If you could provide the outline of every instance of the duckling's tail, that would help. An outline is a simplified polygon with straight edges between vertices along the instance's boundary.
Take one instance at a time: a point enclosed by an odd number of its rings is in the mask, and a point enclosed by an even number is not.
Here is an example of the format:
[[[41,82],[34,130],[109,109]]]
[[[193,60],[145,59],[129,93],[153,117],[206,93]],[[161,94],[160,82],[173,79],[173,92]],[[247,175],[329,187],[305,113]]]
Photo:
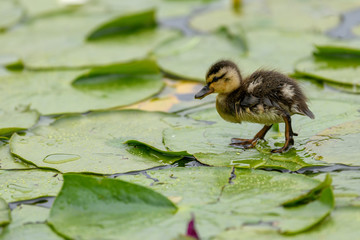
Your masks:
[[[306,108],[302,109],[303,111],[302,112],[307,116],[312,119],[315,119],[315,116],[311,110],[306,106]]]

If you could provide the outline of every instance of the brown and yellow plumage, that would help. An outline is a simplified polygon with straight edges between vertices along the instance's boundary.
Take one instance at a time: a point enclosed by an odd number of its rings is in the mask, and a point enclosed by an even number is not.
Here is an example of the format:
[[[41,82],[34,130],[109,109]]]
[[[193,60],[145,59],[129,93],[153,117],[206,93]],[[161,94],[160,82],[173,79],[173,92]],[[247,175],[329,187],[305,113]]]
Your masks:
[[[245,139],[233,138],[231,145],[246,148],[254,147],[257,141],[263,138],[273,123],[285,122],[286,126],[286,142],[283,148],[273,150],[273,152],[280,152],[287,151],[293,144],[293,136],[296,135],[292,130],[291,125],[291,115],[295,114],[306,115],[314,120],[314,115],[309,109],[306,103],[306,98],[296,81],[279,72],[273,71],[258,70],[249,76],[243,79],[236,64],[230,61],[220,61],[211,66],[206,76],[206,86],[194,97],[200,99],[211,93],[218,93],[216,104],[216,108],[221,117],[225,120],[230,122],[239,123],[245,121],[265,124],[264,128],[252,139]]]

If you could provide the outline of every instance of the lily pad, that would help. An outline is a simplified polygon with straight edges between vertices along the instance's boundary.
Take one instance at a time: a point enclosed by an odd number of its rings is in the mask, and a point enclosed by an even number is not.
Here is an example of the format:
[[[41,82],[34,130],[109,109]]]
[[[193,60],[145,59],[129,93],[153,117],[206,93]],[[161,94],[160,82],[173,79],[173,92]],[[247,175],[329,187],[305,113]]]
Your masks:
[[[145,58],[151,50],[164,41],[178,35],[177,31],[157,28],[150,30],[146,30],[140,31],[135,34],[122,35],[93,41],[85,41],[86,36],[93,31],[96,26],[106,23],[114,18],[124,16],[116,13],[90,11],[80,14],[59,14],[43,19],[36,20],[23,25],[4,35],[0,40],[0,44],[3,46],[0,55],[9,55],[17,57],[25,67],[35,69],[73,68],[81,68],[97,66],[102,66],[115,63],[127,62]],[[62,31],[67,28],[67,35]],[[13,61],[8,63],[14,65]]]
[[[34,168],[34,166],[26,164],[26,163],[11,155],[9,145],[8,143],[4,141],[0,141],[0,169],[4,169],[2,170],[9,169],[25,169]]]
[[[89,70],[77,71],[27,71],[0,77],[0,108],[14,108],[21,104],[26,104],[37,110],[42,114],[58,114],[70,112],[84,112],[88,111],[127,105],[146,99],[160,91],[164,85],[158,68],[155,62],[151,60],[143,60],[121,64],[114,64]]]
[[[50,210],[42,207],[33,206],[29,205],[20,205],[11,212],[12,222],[5,228],[1,236],[0,234],[0,239],[13,240],[21,239],[28,240],[38,239],[59,240],[64,239],[55,233],[51,229],[45,222],[49,214]]]
[[[47,196],[56,196],[60,190],[62,183],[62,175],[55,172],[36,169],[30,170],[13,170],[15,171],[0,170],[0,197],[4,198],[7,202],[11,202],[32,199]]]
[[[0,32],[5,30],[11,27],[17,23],[21,18],[23,14],[23,10],[14,2],[16,1],[8,0],[4,0],[0,2]]]
[[[356,91],[360,86],[359,74],[360,72],[360,60],[345,59],[331,58],[317,57],[312,58],[307,58],[300,61],[296,64],[296,73],[301,75],[307,77],[319,80],[326,82],[334,83],[342,85],[346,85],[355,88]]]
[[[16,134],[11,138],[10,145],[12,153],[26,161],[41,167],[56,169],[62,172],[92,172],[105,174],[109,174],[132,171],[141,170],[161,165],[171,164],[173,162],[182,158],[184,153],[173,154],[161,153],[167,150],[162,142],[162,130],[170,126],[161,120],[163,118],[176,118],[176,115],[158,112],[148,112],[132,110],[125,110],[123,111],[115,111],[91,113],[86,115],[74,115],[60,118],[49,126],[40,126],[31,130],[28,134],[21,136]],[[131,146],[123,143],[129,140],[136,140],[147,145],[139,145]]]
[[[231,240],[254,239],[265,240],[276,239],[283,240],[291,238],[296,240],[317,239],[321,239],[334,240],[341,239],[345,237],[350,239],[354,239],[358,238],[360,232],[358,228],[360,221],[360,207],[347,207],[340,207],[335,209],[332,213],[331,218],[327,219],[321,224],[316,226],[309,231],[305,232],[301,234],[289,236],[283,236],[279,234],[270,227],[264,226],[246,226],[239,228],[234,229],[230,229],[221,234],[213,239],[220,240]]]
[[[37,111],[29,109],[29,108],[20,107],[12,111],[4,111],[0,109],[0,135],[8,135],[14,132],[24,130],[33,126],[37,122],[39,118],[39,114]]]
[[[178,203],[179,209],[177,214],[151,231],[146,231],[148,239],[159,239],[160,233],[173,238],[182,232],[186,227],[187,220],[192,212],[197,220],[196,227],[201,238],[208,239],[218,234],[226,229],[230,229],[239,226],[266,223],[274,223],[274,227],[285,233],[293,233],[306,230],[328,215],[333,207],[333,196],[328,182],[322,183],[301,175],[285,174],[255,170],[236,169],[232,174],[230,168],[221,168],[202,167],[198,168],[175,168],[156,171],[147,171],[147,175],[128,175],[120,176],[121,179],[150,187]],[[280,206],[290,200],[309,199],[312,194],[312,189],[319,189],[320,191],[313,201],[291,207]],[[146,236],[140,232],[135,237]]]
[[[6,225],[6,224],[10,223],[11,220],[10,215],[10,210],[7,203],[6,203],[4,199],[0,198],[0,226]]]
[[[27,17],[31,18],[42,17],[48,16],[53,14],[57,14],[71,10],[70,6],[67,8],[65,4],[62,4],[63,0],[56,1],[38,0],[26,1],[28,0],[17,0],[18,4],[23,7],[26,13]]]
[[[324,130],[312,137],[307,145],[307,151],[314,155],[316,159],[319,159],[331,163],[338,163],[352,165],[360,165],[359,158],[360,160],[360,152],[358,151],[358,147],[356,143],[360,136],[360,120],[356,120],[354,121],[348,122],[335,126],[329,128]]]
[[[360,171],[352,170],[354,171],[347,171],[333,172],[329,173],[333,179],[334,195],[336,199],[336,208],[343,207],[353,206],[356,207],[360,207],[360,188],[359,184],[360,175]],[[324,174],[318,175],[314,177],[317,179],[322,179]]]
[[[165,21],[170,18],[174,18],[181,17],[188,14],[195,9],[206,6],[207,3],[215,2],[215,0],[193,0],[189,1],[169,0],[147,0],[127,1],[107,0],[103,0],[98,4],[108,10],[117,12],[126,10],[129,11],[137,11],[145,9],[153,8],[157,10],[158,16],[161,20],[164,19]]]
[[[117,239],[128,236],[139,231],[139,226],[143,229],[149,228],[155,226],[170,217],[177,211],[177,207],[168,199],[160,194],[144,187],[123,181],[112,179],[94,177],[82,175],[66,174],[64,177],[64,186],[56,199],[52,208],[48,222],[56,231],[69,238],[93,239],[96,238]]]

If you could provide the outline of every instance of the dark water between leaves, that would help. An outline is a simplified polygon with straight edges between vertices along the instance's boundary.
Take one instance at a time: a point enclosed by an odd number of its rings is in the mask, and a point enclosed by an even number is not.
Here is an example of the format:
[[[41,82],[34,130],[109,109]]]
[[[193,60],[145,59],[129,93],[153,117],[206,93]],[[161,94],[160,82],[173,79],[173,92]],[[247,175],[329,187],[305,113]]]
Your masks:
[[[352,32],[352,29],[356,26],[360,24],[360,7],[359,9],[355,9],[344,13],[341,15],[341,19],[339,25],[327,31],[327,35],[333,38],[344,39],[353,39],[358,37]]]

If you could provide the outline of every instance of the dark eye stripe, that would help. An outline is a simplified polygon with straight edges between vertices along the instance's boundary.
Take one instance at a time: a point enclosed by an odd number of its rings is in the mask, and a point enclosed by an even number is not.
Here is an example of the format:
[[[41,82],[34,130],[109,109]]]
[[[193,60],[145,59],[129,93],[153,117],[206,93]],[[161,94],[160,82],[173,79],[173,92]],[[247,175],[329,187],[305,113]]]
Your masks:
[[[218,77],[214,77],[212,81],[207,84],[209,85],[213,83],[216,82],[221,79],[227,74],[226,73],[222,74],[222,75]]]

